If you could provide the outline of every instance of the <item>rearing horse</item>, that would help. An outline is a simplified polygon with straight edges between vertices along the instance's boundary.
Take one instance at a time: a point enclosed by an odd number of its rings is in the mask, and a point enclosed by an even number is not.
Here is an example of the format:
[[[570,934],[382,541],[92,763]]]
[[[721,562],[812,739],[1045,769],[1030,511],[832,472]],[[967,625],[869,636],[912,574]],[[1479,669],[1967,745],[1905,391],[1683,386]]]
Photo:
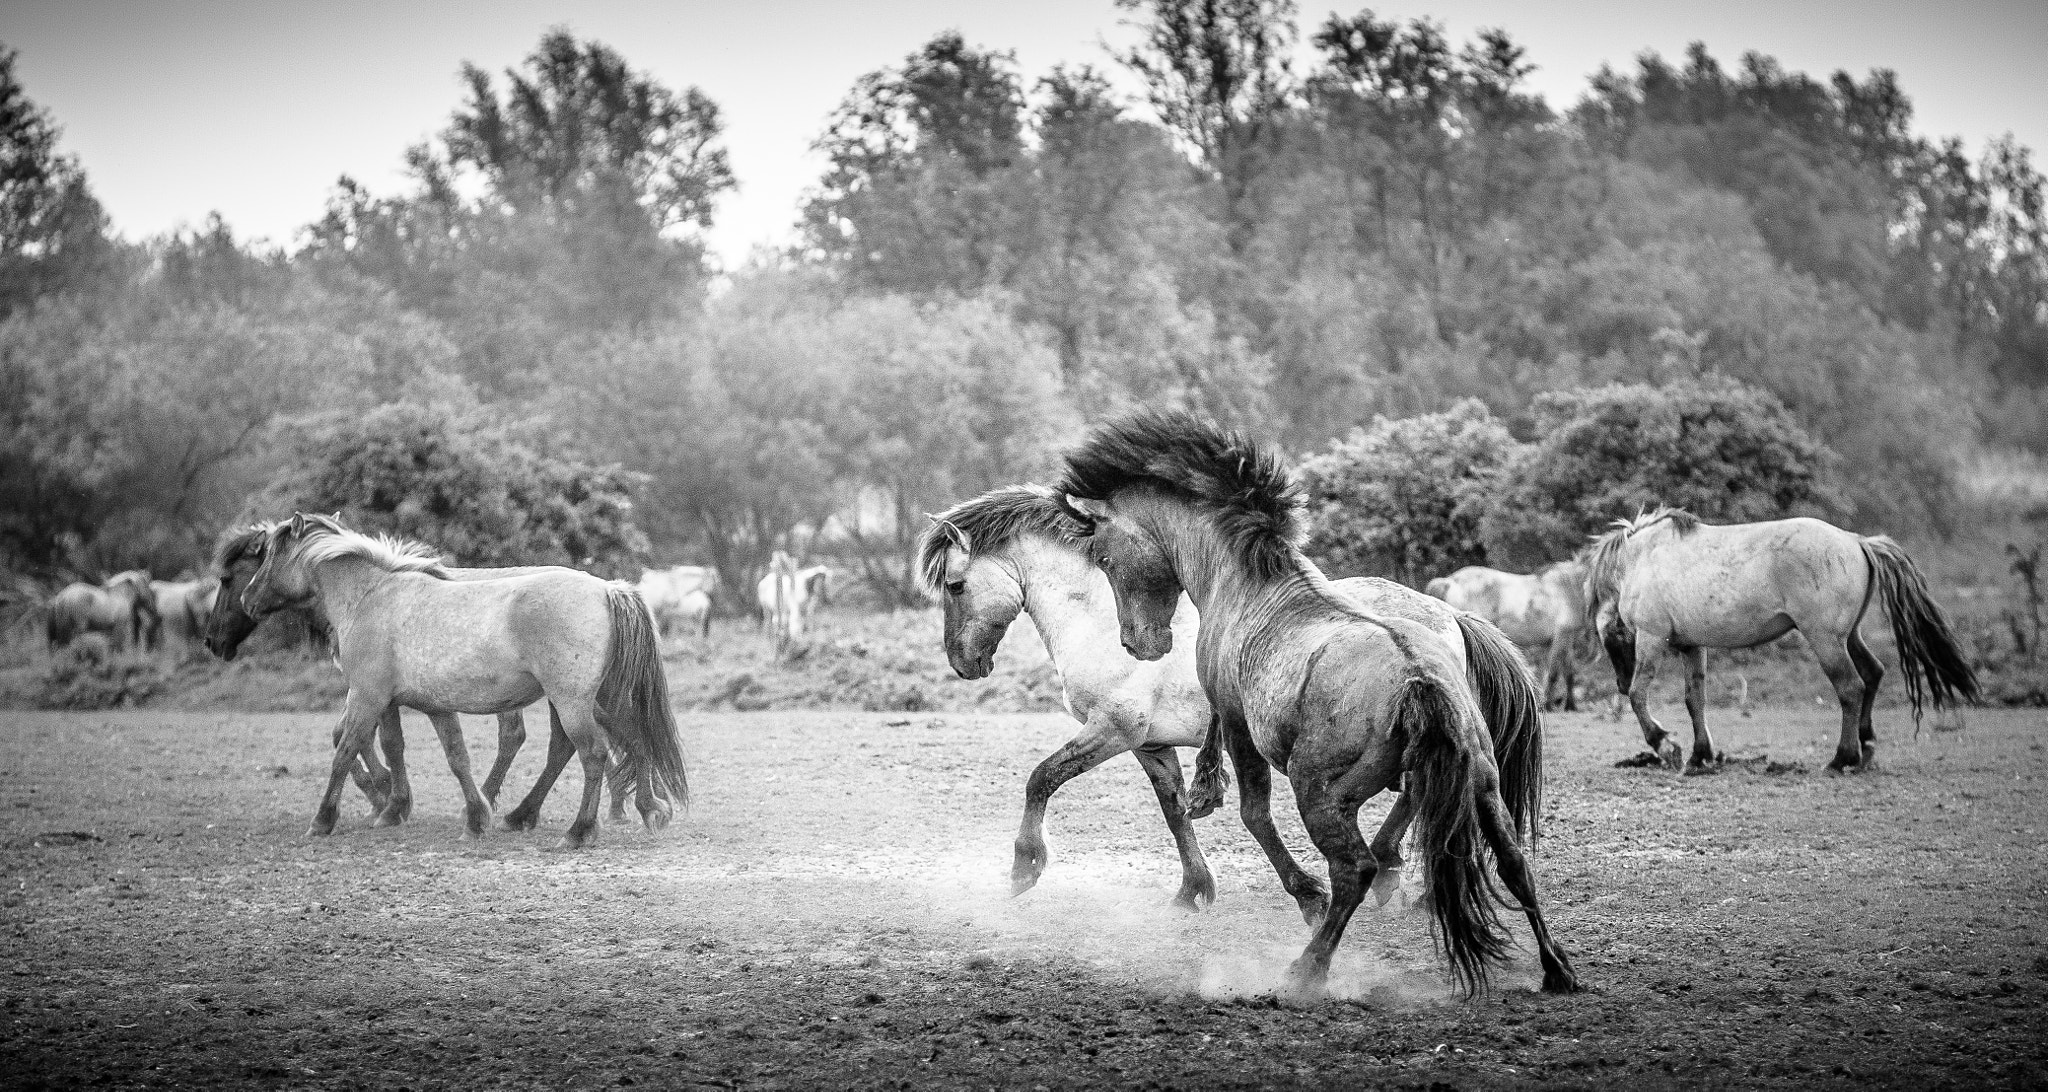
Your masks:
[[[1281,875],[1300,870],[1264,815],[1269,807],[1269,764],[1290,777],[1304,825],[1329,866],[1330,903],[1310,943],[1288,972],[1292,991],[1320,992],[1332,954],[1379,866],[1356,824],[1362,802],[1408,777],[1435,934],[1459,983],[1478,991],[1509,946],[1483,865],[1490,845],[1501,878],[1527,914],[1540,951],[1546,992],[1570,992],[1578,986],[1566,956],[1548,934],[1481,711],[1445,644],[1413,621],[1369,612],[1332,586],[1298,548],[1303,502],[1298,487],[1275,453],[1187,414],[1142,413],[1106,422],[1067,457],[1060,489],[1092,531],[1085,547],[1114,590],[1123,645],[1142,660],[1165,656],[1175,644],[1171,620],[1184,587],[1200,614],[1196,668],[1239,774],[1246,825]]]
[[[1872,598],[1880,599],[1892,626],[1915,720],[1920,717],[1924,691],[1936,707],[1979,699],[1978,683],[1940,606],[1931,598],[1922,574],[1896,542],[1886,536],[1859,536],[1812,517],[1727,525],[1708,525],[1682,509],[1660,507],[1633,520],[1620,520],[1593,541],[1586,581],[1587,610],[1613,665],[1619,691],[1628,696],[1647,744],[1675,768],[1680,762],[1680,748],[1649,712],[1646,688],[1659,652],[1669,648],[1687,662],[1685,703],[1695,734],[1688,767],[1701,768],[1720,760],[1706,725],[1702,648],[1754,648],[1797,628],[1805,638],[1838,694],[1843,726],[1831,772],[1862,768],[1875,757],[1871,712],[1884,669],[1858,631]]]
[[[581,756],[585,775],[582,804],[563,841],[566,847],[582,846],[594,839],[610,738],[622,745],[630,772],[645,788],[639,799],[650,826],[663,825],[668,800],[687,801],[687,783],[650,614],[634,590],[570,569],[480,581],[451,581],[432,552],[417,544],[358,534],[329,519],[300,514],[268,531],[259,568],[243,594],[244,608],[257,617],[288,607],[317,604],[333,629],[336,661],[349,684],[333,767],[310,833],[323,836],[334,828],[342,783],[383,716],[394,703],[420,709],[433,719],[467,803],[469,835],[481,836],[491,810],[470,778],[466,751],[453,713],[502,713],[547,697],[563,729],[552,736],[546,768],[527,797],[530,804],[544,797],[573,751]]]

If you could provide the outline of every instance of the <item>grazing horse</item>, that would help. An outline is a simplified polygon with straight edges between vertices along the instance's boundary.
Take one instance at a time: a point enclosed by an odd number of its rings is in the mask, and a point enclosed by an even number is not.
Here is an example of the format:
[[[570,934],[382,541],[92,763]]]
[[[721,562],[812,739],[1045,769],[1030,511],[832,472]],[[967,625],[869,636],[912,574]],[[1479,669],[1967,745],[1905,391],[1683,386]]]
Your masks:
[[[686,624],[698,630],[700,639],[709,637],[711,620],[711,595],[718,583],[717,570],[704,566],[675,566],[670,568],[645,570],[635,586],[657,620],[659,628],[665,637],[673,624]]]
[[[1859,625],[1873,598],[1880,599],[1890,620],[1916,723],[1921,714],[1923,689],[1939,709],[1960,697],[1977,702],[1978,682],[1960,650],[1945,614],[1929,595],[1923,575],[1896,542],[1885,536],[1862,537],[1812,517],[1713,526],[1680,509],[1661,507],[1633,520],[1619,520],[1591,546],[1586,595],[1587,611],[1614,667],[1619,691],[1628,696],[1648,746],[1676,768],[1680,747],[1649,713],[1647,688],[1659,651],[1671,649],[1686,661],[1685,703],[1695,734],[1688,767],[1701,768],[1719,760],[1705,720],[1703,648],[1749,648],[1799,629],[1837,692],[1843,728],[1829,771],[1860,769],[1876,754],[1871,712],[1884,668],[1862,639]]]
[[[181,649],[190,649],[202,642],[207,619],[220,586],[213,580],[198,579],[175,582],[151,580],[151,589],[157,622],[146,636],[148,647],[161,648],[166,634],[177,640]]]
[[[1098,426],[1066,459],[1060,490],[1088,527],[1086,554],[1109,577],[1124,646],[1141,659],[1159,659],[1175,646],[1172,619],[1184,588],[1200,613],[1195,666],[1237,770],[1245,824],[1306,913],[1320,912],[1314,937],[1288,971],[1289,992],[1308,997],[1321,991],[1334,950],[1379,866],[1356,824],[1363,801],[1408,779],[1434,930],[1455,978],[1471,993],[1486,987],[1491,964],[1505,960],[1510,940],[1499,918],[1485,867],[1489,845],[1502,880],[1526,912],[1540,952],[1546,992],[1571,992],[1578,987],[1567,958],[1549,934],[1482,714],[1446,643],[1412,620],[1372,611],[1338,591],[1298,549],[1303,501],[1297,485],[1276,453],[1186,413],[1139,413]],[[1304,825],[1330,867],[1327,897],[1287,851],[1270,819],[1268,763],[1290,777]],[[1540,764],[1522,773],[1522,784],[1540,783]]]
[[[824,565],[796,568],[793,560],[778,550],[776,556],[790,561],[791,569],[786,582],[780,585],[794,620],[794,632],[800,636],[804,625],[820,604],[830,603],[830,568]],[[778,585],[774,563],[772,559],[770,571],[757,585],[757,608],[763,621],[772,625],[776,610],[774,599]]]
[[[582,759],[585,779],[582,804],[563,841],[566,848],[587,845],[596,837],[609,736],[625,750],[626,770],[638,784],[641,815],[651,829],[667,824],[670,800],[687,801],[686,777],[651,618],[633,588],[564,568],[478,581],[452,581],[428,548],[415,543],[356,533],[329,519],[301,514],[272,528],[263,539],[259,568],[242,595],[244,609],[257,618],[286,607],[318,605],[334,630],[336,660],[349,685],[333,769],[310,833],[332,833],[344,777],[391,705],[405,705],[429,713],[466,800],[468,836],[481,836],[491,811],[469,776],[467,752],[454,713],[503,713],[546,697],[562,731],[552,734],[547,764],[525,801],[506,818],[507,827],[528,828],[572,751]]]
[[[1173,903],[1192,910],[1215,899],[1215,886],[1189,820],[1207,812],[1188,807],[1176,746],[1198,746],[1210,738],[1211,710],[1195,671],[1196,612],[1184,595],[1174,613],[1175,650],[1156,662],[1137,661],[1118,644],[1118,622],[1109,584],[1082,553],[1081,525],[1066,514],[1057,497],[1041,487],[1025,486],[993,490],[934,516],[920,543],[920,571],[927,589],[943,596],[946,656],[958,676],[975,680],[989,675],[996,650],[1018,613],[1029,613],[1061,680],[1066,709],[1084,728],[1080,734],[1038,764],[1027,782],[1024,815],[1014,850],[1013,895],[1034,887],[1049,860],[1042,825],[1049,798],[1066,782],[1129,749],[1150,779],[1181,858],[1184,879]],[[1339,582],[1335,587],[1370,607],[1412,618],[1432,630],[1470,671],[1488,707],[1503,710],[1495,735],[1503,751],[1542,744],[1536,698],[1519,656],[1494,627],[1390,581],[1363,578]],[[1399,885],[1399,846],[1408,813],[1397,806],[1372,846],[1385,866],[1373,888],[1383,904]]]
[[[133,570],[119,573],[98,586],[81,583],[69,584],[47,603],[45,623],[47,644],[52,651],[65,647],[78,636],[90,632],[104,633],[115,649],[146,647],[147,636],[156,626],[156,608],[147,571]]]
[[[1496,625],[1515,645],[1532,652],[1541,649],[1542,670],[1537,685],[1545,706],[1549,708],[1552,680],[1562,678],[1564,710],[1576,711],[1574,688],[1574,654],[1584,627],[1583,591],[1584,562],[1574,559],[1547,566],[1535,574],[1521,575],[1481,566],[1468,566],[1428,582],[1425,591],[1456,609],[1471,612]]]
[[[213,562],[219,581],[210,583],[212,605],[200,627],[209,651],[225,661],[234,661],[241,645],[262,621],[242,608],[242,594],[258,568],[262,543],[275,524],[258,523],[233,530],[223,539]],[[376,808],[375,827],[397,826],[410,818],[414,801],[404,759],[404,740],[398,704],[387,708],[379,725],[379,741],[390,766],[388,771],[377,760],[377,749],[365,748],[362,765],[351,773]],[[479,788],[486,800],[495,805],[507,774],[526,739],[522,710],[514,709],[498,713],[499,733],[494,764]],[[552,565],[502,568],[443,568],[449,579],[461,581],[485,580],[550,571],[574,571]],[[614,818],[623,818],[618,796],[623,783],[614,780]]]

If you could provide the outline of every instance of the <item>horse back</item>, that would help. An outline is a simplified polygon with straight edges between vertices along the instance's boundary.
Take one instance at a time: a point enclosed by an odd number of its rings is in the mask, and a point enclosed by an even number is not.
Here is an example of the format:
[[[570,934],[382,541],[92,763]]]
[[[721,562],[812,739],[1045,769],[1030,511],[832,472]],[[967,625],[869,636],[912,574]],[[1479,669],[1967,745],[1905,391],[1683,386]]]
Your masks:
[[[1688,532],[1660,528],[1656,538],[1631,558],[1619,584],[1618,605],[1639,628],[1678,642],[1711,647],[1742,647],[1776,638],[1792,626],[1851,624],[1861,613],[1870,573],[1857,536],[1816,518],[1800,518],[1727,525],[1700,524]]]
[[[606,582],[578,570],[550,568],[544,571],[493,579],[445,580],[424,574],[399,573],[384,581],[356,608],[345,643],[337,651],[353,686],[359,675],[386,683],[399,693],[437,691],[463,694],[479,707],[447,705],[460,711],[487,712],[486,691],[531,701],[534,682],[546,683],[554,694],[555,680],[580,679],[594,692],[611,641]]]

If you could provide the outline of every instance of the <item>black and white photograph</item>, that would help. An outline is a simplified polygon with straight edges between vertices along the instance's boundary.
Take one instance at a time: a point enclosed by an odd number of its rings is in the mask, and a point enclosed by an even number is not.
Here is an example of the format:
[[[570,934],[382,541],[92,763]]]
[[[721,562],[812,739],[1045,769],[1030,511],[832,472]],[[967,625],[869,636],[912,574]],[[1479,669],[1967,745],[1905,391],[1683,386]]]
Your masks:
[[[1288,0],[350,0],[0,0],[0,1089],[2048,1089],[2048,112],[2045,0],[1394,0],[1353,7]]]

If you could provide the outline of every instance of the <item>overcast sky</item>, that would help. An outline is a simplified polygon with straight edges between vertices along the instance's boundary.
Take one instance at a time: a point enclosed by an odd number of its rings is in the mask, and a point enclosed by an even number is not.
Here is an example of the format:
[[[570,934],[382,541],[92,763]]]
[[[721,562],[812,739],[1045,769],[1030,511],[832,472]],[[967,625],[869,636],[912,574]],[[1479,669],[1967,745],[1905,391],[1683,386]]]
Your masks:
[[[519,62],[552,25],[605,42],[672,89],[695,84],[722,105],[739,192],[722,202],[711,247],[730,267],[755,244],[788,242],[798,197],[822,169],[807,148],[857,76],[901,59],[941,29],[959,29],[971,44],[1014,51],[1028,83],[1060,61],[1115,68],[1103,49],[1132,39],[1111,0],[825,2],[821,0],[668,0],[436,2],[432,0],[240,0],[120,2],[109,0],[0,0],[0,39],[20,52],[17,70],[31,97],[52,111],[119,231],[134,239],[197,223],[218,210],[239,234],[290,246],[343,173],[385,195],[399,190],[402,149],[439,131],[460,99],[459,67],[466,60],[496,73]],[[1974,150],[2008,130],[2037,152],[2048,145],[2048,0],[1830,0],[1577,0],[1394,0],[1370,5],[1381,17],[1437,19],[1460,45],[1479,27],[1504,27],[1539,67],[1530,82],[1557,110],[1572,105],[1602,61],[1627,69],[1644,49],[1679,61],[1689,41],[1702,40],[1730,71],[1750,49],[1821,79],[1841,68],[1861,78],[1878,66],[1897,70],[1924,136],[1962,135]],[[1306,33],[1335,10],[1351,15],[1357,7],[1304,3],[1301,22]]]

